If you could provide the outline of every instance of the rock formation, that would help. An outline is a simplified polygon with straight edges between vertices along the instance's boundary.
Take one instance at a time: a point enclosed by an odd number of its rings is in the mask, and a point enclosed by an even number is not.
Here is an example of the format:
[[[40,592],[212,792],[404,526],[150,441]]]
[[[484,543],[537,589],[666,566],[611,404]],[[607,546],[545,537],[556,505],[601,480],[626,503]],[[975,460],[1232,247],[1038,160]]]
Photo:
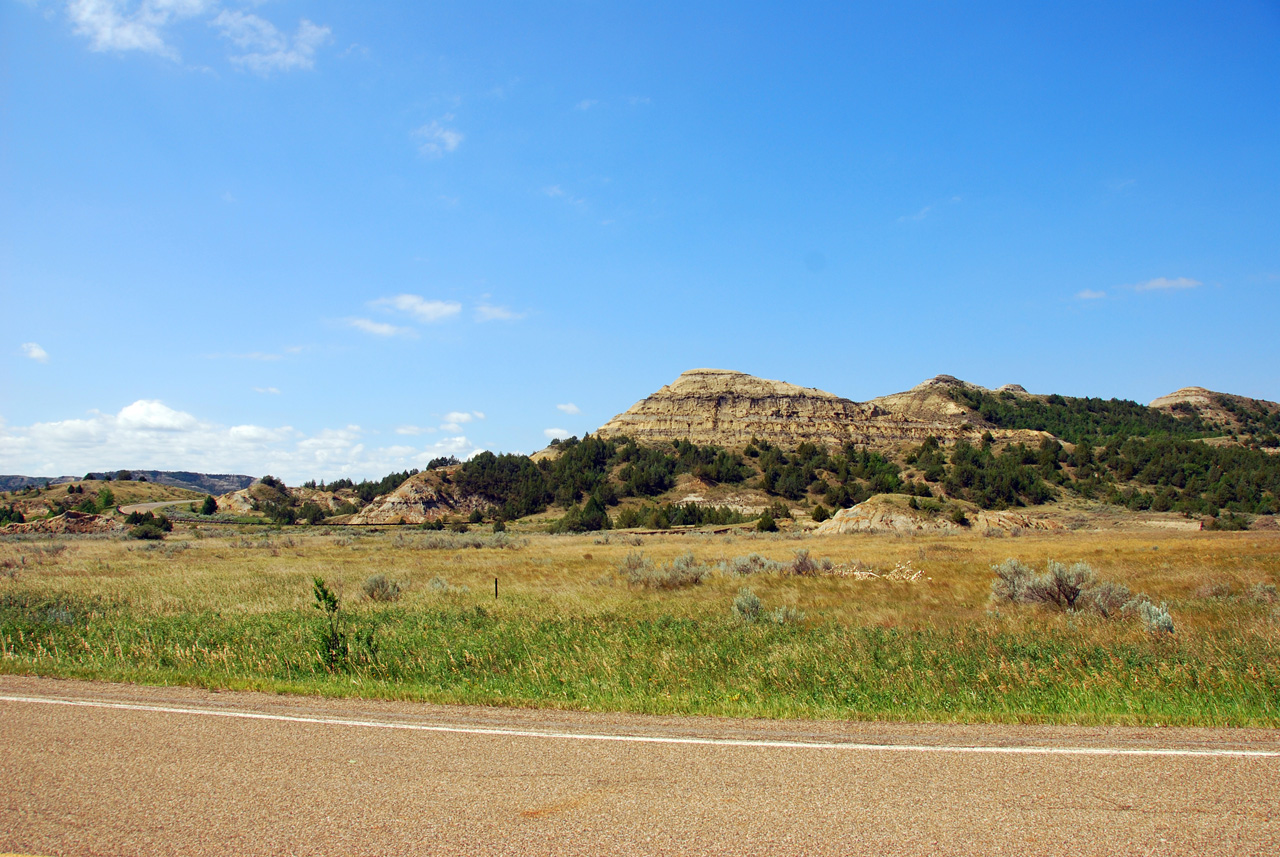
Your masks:
[[[0,528],[0,534],[83,534],[120,532],[124,530],[124,526],[108,516],[84,513],[73,511],[69,511],[52,518],[45,518],[24,523],[12,523]]]
[[[955,523],[946,515],[910,509],[904,505],[903,498],[886,495],[879,495],[853,507],[841,510],[817,527],[816,534],[945,532],[967,530],[982,532],[988,530],[1007,532],[1030,530],[1063,530],[1063,526],[1058,522],[1013,511],[987,511],[969,510],[969,526]]]
[[[964,438],[975,440],[989,428],[998,439],[1037,441],[1042,433],[993,429],[974,414],[951,400],[946,389],[962,381],[942,375],[905,393],[860,403],[823,391],[726,370],[698,369],[686,373],[606,423],[597,432],[600,437],[628,436],[640,443],[671,442],[680,439],[741,449],[755,436],[788,449],[806,441],[833,448],[852,443],[879,450],[920,442],[932,434],[943,441]]]
[[[379,497],[350,518],[349,524],[367,524],[422,523],[448,516],[466,516],[477,510],[484,511],[490,504],[482,498],[474,496],[458,496],[449,480],[458,467],[435,469],[413,475],[389,494]]]

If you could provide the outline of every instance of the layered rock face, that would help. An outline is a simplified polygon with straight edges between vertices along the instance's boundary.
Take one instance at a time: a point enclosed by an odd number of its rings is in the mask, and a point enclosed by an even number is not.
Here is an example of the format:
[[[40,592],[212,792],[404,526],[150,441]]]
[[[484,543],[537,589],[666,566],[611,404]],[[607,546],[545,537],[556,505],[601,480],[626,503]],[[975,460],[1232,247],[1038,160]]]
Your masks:
[[[973,439],[990,427],[946,396],[947,383],[965,383],[942,376],[905,393],[861,404],[824,391],[726,370],[696,369],[683,373],[678,379],[609,421],[596,432],[600,437],[629,437],[641,444],[684,440],[741,449],[754,437],[788,448],[807,441],[832,448],[851,443],[875,449],[920,442],[932,434],[942,440]],[[997,438],[1038,440],[1039,432],[1004,432],[992,429]]]
[[[15,523],[0,527],[0,533],[8,534],[31,533],[50,534],[75,534],[114,533],[124,531],[123,525],[107,516],[70,511],[58,516],[19,524]]]
[[[482,498],[470,495],[458,497],[447,480],[457,468],[443,468],[413,475],[389,494],[377,498],[350,519],[349,524],[365,524],[422,523],[449,515],[469,515],[472,511],[485,509],[489,504]]]
[[[1063,526],[1056,521],[1011,511],[974,511],[968,527],[953,522],[948,517],[905,508],[895,498],[878,496],[850,508],[840,510],[816,529],[817,534],[943,532],[996,530],[1006,532],[1033,530],[1063,530]]]

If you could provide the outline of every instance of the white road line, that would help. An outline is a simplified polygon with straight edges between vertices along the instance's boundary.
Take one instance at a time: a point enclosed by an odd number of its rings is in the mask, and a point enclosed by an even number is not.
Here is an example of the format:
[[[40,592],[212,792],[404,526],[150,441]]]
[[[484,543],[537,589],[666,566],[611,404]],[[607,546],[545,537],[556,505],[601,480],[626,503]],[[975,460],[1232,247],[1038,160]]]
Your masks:
[[[56,705],[145,712],[205,716],[335,726],[525,738],[653,744],[692,745],[756,748],[970,754],[1116,756],[1208,757],[1280,758],[1280,750],[1075,747],[883,744],[844,742],[810,742],[777,740],[630,735],[561,732],[427,724],[270,714],[232,710],[172,707],[59,698],[0,695],[0,702]]]

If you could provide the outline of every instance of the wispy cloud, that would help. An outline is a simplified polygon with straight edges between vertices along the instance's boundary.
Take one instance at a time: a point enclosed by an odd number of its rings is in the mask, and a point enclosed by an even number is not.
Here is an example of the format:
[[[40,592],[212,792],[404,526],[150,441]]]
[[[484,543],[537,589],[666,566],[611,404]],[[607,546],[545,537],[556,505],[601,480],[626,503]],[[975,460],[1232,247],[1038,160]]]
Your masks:
[[[460,303],[451,301],[429,300],[419,295],[401,294],[396,296],[381,298],[371,302],[370,306],[378,309],[398,311],[409,315],[422,322],[433,323],[458,315],[462,308]]]
[[[581,413],[579,407],[572,403],[566,403],[564,404],[557,404],[556,408],[564,413],[572,415],[576,415]]]
[[[575,109],[581,111],[586,111],[591,109],[599,104],[598,100],[590,99],[583,99],[575,105]]]
[[[415,436],[427,433],[435,433],[436,429],[432,427],[424,427],[413,425],[401,425],[394,430],[396,434],[411,436]]]
[[[543,430],[543,435],[549,439],[566,439],[570,437],[570,432],[561,428],[548,428]]]
[[[22,343],[21,348],[25,357],[41,363],[47,363],[49,356],[47,351],[38,344],[33,342]]]
[[[280,395],[280,390],[275,387],[253,387],[254,391],[261,394]]]
[[[651,98],[647,96],[632,96],[628,98],[628,103],[632,106],[644,106],[652,104]]]
[[[465,139],[465,135],[453,128],[447,127],[441,123],[454,121],[454,114],[447,114],[439,120],[434,120],[415,129],[412,133],[414,137],[419,139],[418,150],[421,155],[428,158],[442,158],[445,154],[455,152]]]
[[[542,192],[547,196],[554,199],[561,199],[570,204],[575,205],[583,205],[586,200],[580,197],[576,197],[566,191],[559,185],[552,185],[543,188]]]
[[[486,304],[480,304],[476,309],[476,320],[482,322],[512,320],[517,320],[524,317],[525,313],[518,313],[505,306],[498,306]]]
[[[1153,291],[1184,290],[1201,286],[1202,282],[1186,277],[1170,278],[1159,277],[1131,286],[1137,292]]]
[[[258,16],[240,11],[224,10],[211,22],[224,36],[245,53],[230,56],[231,62],[264,76],[276,71],[309,70],[313,68],[316,51],[330,40],[331,32],[328,27],[319,26],[306,19],[301,19],[293,37],[283,33],[270,22]]]
[[[924,220],[933,209],[933,205],[926,205],[914,214],[901,216],[897,219],[899,223],[916,222]]]
[[[166,40],[164,30],[174,22],[202,15],[216,7],[216,0],[144,0],[138,3],[131,3],[126,0],[72,0],[67,5],[67,13],[76,34],[90,39],[92,51],[134,51],[155,54],[175,61],[180,58],[179,51]]]
[[[170,38],[172,29],[180,22],[202,18],[241,51],[228,57],[232,63],[264,76],[273,72],[313,68],[316,51],[330,40],[331,30],[302,18],[295,33],[290,35],[280,31],[273,23],[259,16],[238,10],[221,9],[218,0],[70,0],[65,7],[75,33],[88,39],[92,50],[122,52],[139,51],[178,61],[181,54]]]
[[[1075,298],[1082,300],[1098,300],[1106,297],[1106,292],[1099,290],[1085,289],[1076,293]]]
[[[378,322],[363,318],[352,318],[347,320],[348,325],[358,330],[380,337],[414,336],[416,332],[409,328],[396,326],[391,324]]]
[[[920,222],[929,217],[940,209],[940,207],[959,204],[963,201],[962,197],[958,195],[953,196],[925,205],[913,214],[903,215],[897,218],[897,223],[907,223]]]

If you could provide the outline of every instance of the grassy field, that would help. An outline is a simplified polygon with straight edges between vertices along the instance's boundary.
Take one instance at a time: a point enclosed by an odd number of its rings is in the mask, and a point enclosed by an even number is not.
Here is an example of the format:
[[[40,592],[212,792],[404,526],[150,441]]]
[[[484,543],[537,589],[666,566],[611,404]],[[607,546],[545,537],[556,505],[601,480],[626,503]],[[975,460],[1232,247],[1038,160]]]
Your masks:
[[[1280,726],[1280,610],[1269,587],[1280,583],[1280,533],[1071,532],[996,538],[978,536],[773,536],[676,533],[657,536],[515,536],[500,542],[490,535],[304,528],[270,531],[186,527],[162,544],[92,537],[0,540],[0,671],[142,682],[490,704],[745,716],[1032,722]],[[1011,557],[1042,569],[1047,559],[1088,562],[1100,576],[1167,603],[1176,633],[1151,634],[1135,616],[1116,618],[989,601],[993,565]],[[790,566],[798,549],[834,561],[831,573],[799,576],[782,569],[742,577],[719,565],[753,553]],[[644,565],[684,564],[702,581],[670,590],[629,583],[622,568]],[[330,647],[322,639],[327,617],[315,607],[312,578],[321,577],[340,600]],[[742,587],[749,587],[763,604],[762,620],[745,623],[731,608]],[[364,583],[379,573],[402,588],[398,600],[379,602],[365,596]],[[775,608],[794,608],[776,623],[767,618]]]

